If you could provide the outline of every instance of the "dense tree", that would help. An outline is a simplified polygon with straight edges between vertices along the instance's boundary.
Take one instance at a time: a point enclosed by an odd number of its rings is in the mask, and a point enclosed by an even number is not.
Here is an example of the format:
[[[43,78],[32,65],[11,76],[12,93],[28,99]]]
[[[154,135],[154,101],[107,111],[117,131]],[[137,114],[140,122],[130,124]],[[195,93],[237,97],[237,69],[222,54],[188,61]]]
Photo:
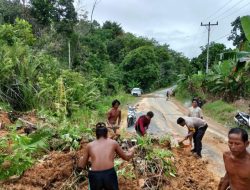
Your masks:
[[[239,48],[241,43],[245,41],[246,41],[246,37],[243,29],[241,23],[240,17],[237,17],[231,24],[232,28],[233,27],[231,31],[231,35],[228,37],[228,41],[229,40],[233,41],[233,45]]]
[[[31,14],[36,18],[38,22],[45,26],[50,26],[50,25],[54,19],[55,21],[56,15],[55,7],[56,0],[30,0],[31,6]]]
[[[218,60],[219,54],[222,53],[226,50],[226,46],[223,44],[213,42],[210,44],[209,51],[209,67],[211,67],[214,63],[215,65],[215,61]],[[196,71],[200,70],[204,71],[205,69],[206,62],[207,58],[207,46],[202,46],[201,48],[202,52],[201,53],[197,58],[194,58],[191,60],[191,64]]]
[[[123,34],[123,31],[121,26],[115,22],[107,21],[103,24],[102,29],[106,30],[110,30],[112,34],[112,37],[113,39]]]
[[[107,50],[111,61],[114,63],[119,63],[121,62],[123,58],[120,53],[121,53],[121,50],[125,48],[125,43],[123,39],[124,38],[118,37],[113,40],[108,42],[107,46]]]
[[[53,24],[58,32],[67,34],[68,35],[72,33],[74,25],[77,21],[77,14],[74,7],[73,2],[73,0],[32,0],[30,1],[31,5],[31,13],[38,21],[40,23],[44,26],[50,26]]]
[[[157,62],[157,60],[153,47],[145,46],[143,46],[131,51],[124,59],[122,64],[124,72],[124,82],[127,88],[132,88],[134,84],[141,85],[139,86],[145,90],[152,88],[159,74],[159,66]]]
[[[17,17],[27,19],[28,9],[21,4],[19,0],[1,0],[0,3],[0,24],[3,23],[9,23],[13,24],[15,21],[15,20]]]
[[[18,18],[14,24],[5,24],[0,27],[0,43],[5,45],[0,46],[1,66],[0,72],[5,74],[1,81],[0,98],[5,101],[8,101],[15,109],[24,110],[33,108],[40,105],[36,102],[41,102],[43,106],[57,112],[72,112],[77,106],[82,105],[93,107],[96,105],[93,101],[98,101],[99,96],[104,96],[114,94],[125,88],[127,90],[136,86],[143,88],[146,91],[169,85],[175,81],[179,72],[186,72],[187,66],[189,62],[183,55],[170,49],[168,45],[159,45],[155,40],[142,37],[138,37],[130,33],[125,33],[120,25],[115,22],[107,21],[101,26],[97,21],[89,21],[85,16],[78,21],[74,6],[73,5],[73,0],[31,0],[29,5],[15,1],[2,0],[0,3],[5,3],[14,6],[13,11],[8,8],[0,8],[2,12],[1,16],[3,23],[13,23],[13,18],[21,17],[26,14],[27,22]],[[71,70],[66,70],[69,66],[68,60],[68,47],[70,41]],[[81,93],[86,93],[82,98]],[[18,11],[21,6],[20,13]]]

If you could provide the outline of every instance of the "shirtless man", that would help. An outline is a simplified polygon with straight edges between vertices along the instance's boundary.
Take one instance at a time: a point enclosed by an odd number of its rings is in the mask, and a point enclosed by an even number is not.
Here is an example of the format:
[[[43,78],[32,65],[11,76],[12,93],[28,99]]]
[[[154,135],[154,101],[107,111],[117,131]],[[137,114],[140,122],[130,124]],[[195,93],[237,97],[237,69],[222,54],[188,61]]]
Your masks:
[[[228,144],[230,151],[224,153],[223,156],[226,172],[225,176],[221,180],[219,185],[218,190],[249,190],[250,188],[250,154],[247,150],[248,144],[249,146],[248,136],[247,132],[244,129],[240,128],[232,128],[229,132],[228,136],[229,140],[228,139]]]
[[[91,190],[118,190],[118,181],[116,172],[114,169],[114,164],[115,152],[123,159],[127,161],[134,156],[134,148],[131,148],[126,154],[122,149],[117,142],[111,139],[107,138],[108,132],[105,123],[98,123],[96,126],[96,140],[88,144],[86,148],[86,154],[79,159],[78,167],[85,168],[85,167],[90,157],[91,161],[91,169],[89,172],[89,182]]]
[[[117,99],[112,102],[112,107],[107,114],[107,122],[110,128],[111,127],[114,131],[114,133],[116,133],[116,129],[120,127],[121,119],[121,110],[119,109],[120,103]],[[117,120],[118,118],[118,124],[116,127]]]

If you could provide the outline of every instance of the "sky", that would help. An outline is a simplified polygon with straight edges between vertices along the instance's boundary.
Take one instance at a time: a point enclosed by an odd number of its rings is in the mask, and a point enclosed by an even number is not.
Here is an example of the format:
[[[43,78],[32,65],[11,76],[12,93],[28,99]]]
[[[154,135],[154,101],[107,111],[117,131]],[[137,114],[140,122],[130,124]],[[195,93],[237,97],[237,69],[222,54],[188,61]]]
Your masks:
[[[250,0],[99,0],[94,11],[93,18],[101,24],[108,20],[116,22],[121,25],[125,32],[131,32],[137,36],[141,36],[149,38],[153,38],[161,44],[169,44],[172,49],[182,53],[189,58],[198,56],[201,52],[200,47],[207,44],[207,27],[201,26],[201,22],[204,24],[208,24],[208,22],[215,23],[218,21],[218,26],[211,27],[211,35],[210,40],[219,43],[223,43],[228,47],[233,47],[231,42],[227,40],[231,30],[231,22],[238,16],[250,14]],[[75,0],[75,5],[77,10],[87,10],[89,18],[95,0]]]

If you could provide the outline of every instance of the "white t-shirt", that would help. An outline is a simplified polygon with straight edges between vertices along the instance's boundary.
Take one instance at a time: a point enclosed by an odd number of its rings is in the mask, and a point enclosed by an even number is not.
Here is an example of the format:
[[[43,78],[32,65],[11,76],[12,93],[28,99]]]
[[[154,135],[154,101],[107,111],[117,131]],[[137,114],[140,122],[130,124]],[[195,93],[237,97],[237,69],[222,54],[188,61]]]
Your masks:
[[[188,116],[191,117],[203,118],[203,116],[202,109],[199,107],[193,108],[195,107],[191,107],[189,108],[189,112]]]
[[[198,129],[202,127],[205,127],[207,124],[204,120],[196,117],[183,117],[183,118],[185,121],[187,127],[193,129],[193,128]]]

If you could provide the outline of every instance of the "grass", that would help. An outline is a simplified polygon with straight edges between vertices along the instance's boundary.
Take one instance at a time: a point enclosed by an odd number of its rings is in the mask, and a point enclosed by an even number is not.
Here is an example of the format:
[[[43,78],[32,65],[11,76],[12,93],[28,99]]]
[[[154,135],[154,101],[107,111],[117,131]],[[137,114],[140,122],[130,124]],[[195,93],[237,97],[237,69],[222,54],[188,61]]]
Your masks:
[[[187,100],[191,100],[192,98],[192,97],[186,88],[181,87],[177,87],[177,89],[175,93],[175,98],[181,102],[183,103],[187,101]]]
[[[113,100],[118,99],[121,103],[120,109],[125,109],[128,103],[130,104],[135,102],[136,100],[137,99],[129,94],[123,93],[113,96],[106,96],[101,99],[101,101],[96,104],[96,108],[93,110],[91,110],[87,108],[81,108],[74,112],[72,116],[71,121],[78,122],[82,122],[92,125],[99,121],[104,121],[104,123],[106,119],[106,115],[109,109],[111,108]]]
[[[4,102],[0,101],[0,110],[11,110],[11,106],[8,104]]]
[[[232,105],[221,100],[218,100],[211,103],[207,103],[203,106],[203,110],[205,114],[214,119],[220,123],[222,124],[229,123],[233,123],[233,118],[237,110],[237,108]]]

